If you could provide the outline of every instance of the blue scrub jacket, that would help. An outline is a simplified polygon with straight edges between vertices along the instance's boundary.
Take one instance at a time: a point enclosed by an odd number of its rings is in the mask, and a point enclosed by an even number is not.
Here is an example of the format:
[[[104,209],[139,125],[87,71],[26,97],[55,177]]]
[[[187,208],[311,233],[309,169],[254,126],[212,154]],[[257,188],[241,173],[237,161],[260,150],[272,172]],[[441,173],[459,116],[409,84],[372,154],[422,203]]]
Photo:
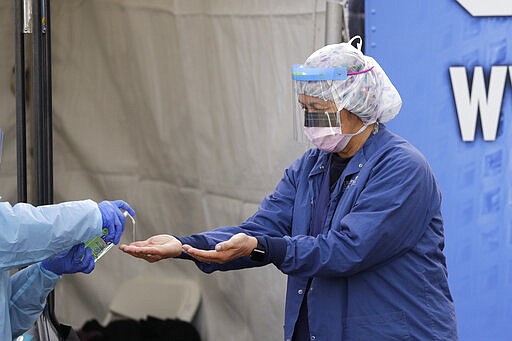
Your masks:
[[[266,263],[273,263],[288,276],[285,314],[284,339],[291,340],[308,279],[312,278],[308,299],[309,338],[316,341],[375,340],[458,340],[454,303],[448,287],[446,263],[443,253],[444,242],[440,192],[430,167],[422,154],[404,139],[391,132],[381,123],[379,131],[371,136],[349,162],[331,196],[330,207],[322,234],[316,237],[308,235],[312,214],[323,176],[329,166],[329,155],[315,148],[308,151],[288,168],[273,193],[265,198],[256,213],[239,226],[222,227],[200,234],[179,239],[184,243],[198,247],[213,249],[216,244],[240,232],[255,236],[265,236],[269,253]],[[261,265],[245,257],[225,264],[208,264],[196,262],[199,268],[207,273],[217,270],[231,270]],[[281,255],[278,249],[285,250]]]
[[[5,202],[0,203],[0,340],[12,340],[31,328],[40,315],[45,305],[47,296],[61,277],[42,268],[39,262],[68,249],[77,244],[85,241],[101,234],[102,217],[97,205],[94,201],[86,200],[53,205],[35,207],[28,204],[18,204],[12,207],[9,203]],[[11,276],[9,270],[25,266],[31,265]]]

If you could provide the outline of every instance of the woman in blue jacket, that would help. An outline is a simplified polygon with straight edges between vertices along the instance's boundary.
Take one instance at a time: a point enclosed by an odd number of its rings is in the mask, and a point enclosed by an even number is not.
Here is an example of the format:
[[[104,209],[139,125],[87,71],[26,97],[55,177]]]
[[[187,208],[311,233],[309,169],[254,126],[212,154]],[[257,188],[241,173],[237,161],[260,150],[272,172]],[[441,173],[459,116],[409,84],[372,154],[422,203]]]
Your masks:
[[[405,140],[388,130],[383,123],[393,118],[401,108],[400,96],[378,63],[362,53],[349,42],[325,46],[312,54],[303,65],[294,66],[292,75],[296,89],[299,118],[304,134],[315,147],[309,150],[289,167],[273,193],[264,199],[256,213],[239,226],[229,226],[186,237],[160,235],[120,248],[126,252],[150,262],[173,257],[194,259],[201,270],[208,272],[259,266],[272,263],[288,276],[285,316],[285,340],[457,340],[457,332],[454,304],[448,287],[444,248],[443,223],[441,212],[441,195],[430,167],[422,154]]]

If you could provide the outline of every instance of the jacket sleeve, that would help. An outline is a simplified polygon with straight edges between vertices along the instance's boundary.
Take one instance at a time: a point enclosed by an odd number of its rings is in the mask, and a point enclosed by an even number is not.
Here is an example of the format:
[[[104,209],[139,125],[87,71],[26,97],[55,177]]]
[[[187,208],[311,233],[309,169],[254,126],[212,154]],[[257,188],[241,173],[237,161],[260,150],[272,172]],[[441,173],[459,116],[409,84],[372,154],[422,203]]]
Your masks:
[[[47,296],[54,288],[60,276],[56,275],[49,271],[44,270],[39,263],[30,266],[18,272],[11,277],[11,296],[9,300],[10,319],[13,339],[21,335],[32,327],[35,322],[39,317],[45,306]]]
[[[282,237],[290,234],[292,216],[296,191],[296,180],[304,162],[306,162],[308,153],[301,158],[297,159],[290,167],[285,170],[284,175],[276,187],[275,191],[264,199],[260,205],[256,213],[239,226],[229,226],[221,227],[205,232],[186,237],[181,237],[177,238],[184,244],[187,244],[200,249],[211,250],[218,243],[227,240],[237,233],[244,233],[255,237],[260,236]],[[258,263],[251,260],[247,257],[243,257],[233,261],[223,264],[208,264],[197,261],[184,254],[180,257],[182,258],[194,260],[197,266],[203,271],[209,273],[218,270],[223,271],[250,267],[261,266],[269,263]]]
[[[285,237],[287,244],[287,251],[284,261],[278,266],[282,272],[292,275],[324,277],[349,276],[390,260],[405,253],[414,247],[424,233],[434,214],[440,207],[440,197],[435,180],[426,161],[419,155],[401,152],[393,157],[389,157],[375,166],[364,188],[351,211],[343,217],[337,228],[332,228],[327,234],[316,237],[307,236]]]
[[[20,203],[13,206],[5,202],[0,203],[0,224],[2,232],[0,236],[0,271],[21,267],[32,263],[39,262],[71,247],[101,234],[102,219],[97,204],[91,200],[84,200],[44,206],[35,207],[29,204]]]

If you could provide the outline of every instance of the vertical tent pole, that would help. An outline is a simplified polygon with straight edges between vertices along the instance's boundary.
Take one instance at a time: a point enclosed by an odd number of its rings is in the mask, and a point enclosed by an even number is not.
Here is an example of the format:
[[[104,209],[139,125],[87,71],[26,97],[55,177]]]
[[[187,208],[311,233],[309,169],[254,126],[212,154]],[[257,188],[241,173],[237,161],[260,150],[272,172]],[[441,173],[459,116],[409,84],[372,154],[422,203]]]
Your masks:
[[[45,80],[46,86],[46,102],[47,124],[47,146],[48,144],[47,153],[47,184],[48,188],[47,193],[47,201],[50,205],[54,203],[53,172],[53,122],[52,114],[53,110],[52,103],[52,81],[51,36],[51,16],[50,14],[51,0],[46,0],[46,28],[45,32],[46,58],[46,75]]]
[[[51,73],[50,4],[50,0],[33,0],[33,38],[32,42],[33,52],[33,104],[35,136],[34,142],[35,158],[35,181],[36,205],[45,205],[53,203],[53,156],[52,109],[52,94],[51,90],[52,84]],[[48,297],[45,312],[48,314],[50,321],[60,335],[60,324],[55,315],[55,296],[53,290]]]
[[[41,46],[43,51],[42,57],[43,61],[42,85],[43,91],[42,113],[44,125],[42,129],[44,136],[44,146],[42,158],[44,172],[44,188],[45,204],[53,204],[53,137],[52,114],[52,74],[51,51],[51,17],[50,12],[51,0],[42,1],[43,6],[42,13],[44,14],[42,22],[44,23],[41,36],[42,42]],[[48,303],[46,307],[52,324],[58,328],[60,325],[55,314],[55,294],[53,290],[48,297]]]
[[[35,197],[34,206],[53,204],[53,141],[52,118],[52,92],[51,41],[50,0],[14,0],[15,18],[15,64],[16,86],[16,128],[17,150],[17,186],[18,202],[28,202],[27,189],[26,116],[25,42],[25,33],[32,33],[32,107],[34,122],[34,147],[35,187],[34,191]],[[43,315],[47,316],[57,332],[60,340],[62,327],[55,316],[54,307],[54,292],[50,292]]]
[[[43,76],[43,50],[42,45],[41,0],[33,0],[33,28],[32,43],[33,63],[32,74],[33,78],[32,90],[32,94],[34,122],[34,154],[35,176],[35,206],[45,205],[45,190],[44,186],[45,178],[44,166],[45,162],[44,154],[45,150],[45,140],[44,131],[45,125],[44,118],[43,95],[43,84],[42,80]]]
[[[26,121],[25,92],[26,88],[25,77],[25,47],[24,24],[24,0],[14,0],[15,18],[15,65],[16,87],[16,132],[17,154],[17,190],[18,202],[27,202],[27,180],[26,137]]]

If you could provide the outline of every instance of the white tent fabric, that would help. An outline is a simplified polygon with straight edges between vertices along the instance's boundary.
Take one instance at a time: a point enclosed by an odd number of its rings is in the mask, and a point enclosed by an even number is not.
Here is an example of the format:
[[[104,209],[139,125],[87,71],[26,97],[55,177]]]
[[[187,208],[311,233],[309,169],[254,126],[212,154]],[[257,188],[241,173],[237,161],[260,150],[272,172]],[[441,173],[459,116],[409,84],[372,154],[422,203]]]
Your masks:
[[[302,153],[305,148],[292,140],[291,90],[290,69],[292,64],[301,62],[323,43],[325,0],[52,0],[55,202],[90,198],[97,201],[121,198],[129,202],[137,211],[138,240],[159,233],[186,235],[223,225],[238,224],[253,213],[264,196],[272,191],[288,165]],[[201,285],[202,302],[195,322],[204,340],[281,340],[286,277],[273,266],[207,275],[199,272],[191,261],[173,260],[150,264],[114,249],[97,263],[95,271],[90,275],[65,276],[56,289],[56,312],[60,321],[78,328],[87,320],[104,318],[109,300],[119,284],[130,278],[145,274],[192,278]],[[15,99],[12,89],[14,57],[12,0],[0,2],[0,109],[0,125],[6,132],[0,175],[0,196],[12,203],[16,202]],[[130,232],[122,240],[129,243]]]

